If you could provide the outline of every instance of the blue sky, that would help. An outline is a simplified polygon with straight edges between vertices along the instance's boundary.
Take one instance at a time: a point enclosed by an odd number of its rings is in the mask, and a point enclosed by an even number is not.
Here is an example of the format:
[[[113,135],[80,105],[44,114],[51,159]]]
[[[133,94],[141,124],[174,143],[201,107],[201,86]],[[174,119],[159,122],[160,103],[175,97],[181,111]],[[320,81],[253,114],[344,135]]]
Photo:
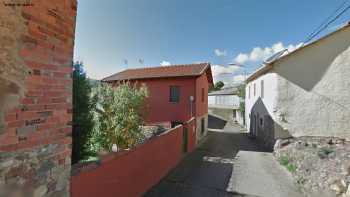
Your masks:
[[[79,1],[74,61],[83,61],[89,77],[99,79],[127,68],[158,66],[162,64],[184,64],[198,62],[212,62],[216,80],[222,80],[229,84],[241,80],[244,70],[227,65],[231,62],[236,62],[246,65],[246,72],[251,73],[258,67],[263,59],[282,48],[287,47],[294,49],[300,43],[345,0],[271,0],[265,1],[257,0],[109,0],[84,0]],[[333,30],[346,21],[350,21],[350,10],[333,24],[325,33]],[[145,60],[143,64],[139,63],[139,59]]]

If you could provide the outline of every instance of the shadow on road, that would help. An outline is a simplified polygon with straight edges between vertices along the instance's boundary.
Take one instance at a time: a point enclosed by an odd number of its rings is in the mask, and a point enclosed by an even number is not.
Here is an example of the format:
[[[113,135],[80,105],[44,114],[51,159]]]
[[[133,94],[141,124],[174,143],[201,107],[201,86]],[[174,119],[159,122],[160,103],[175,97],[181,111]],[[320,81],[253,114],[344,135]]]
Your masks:
[[[227,121],[223,119],[223,118],[213,114],[209,114],[208,117],[208,127],[212,129],[222,129],[226,126],[227,122]]]
[[[226,192],[226,190],[232,174],[232,171],[234,167],[235,157],[239,151],[244,151],[267,152],[263,147],[256,144],[254,140],[249,139],[247,133],[240,133],[241,129],[238,125],[233,125],[231,129],[224,125],[225,129],[223,130],[209,131],[207,137],[204,141],[196,150],[184,157],[180,164],[173,170],[157,185],[144,195],[150,197],[188,197],[194,197],[198,196],[203,197],[219,196],[232,197],[236,197],[243,196],[252,197],[254,196],[242,194]]]

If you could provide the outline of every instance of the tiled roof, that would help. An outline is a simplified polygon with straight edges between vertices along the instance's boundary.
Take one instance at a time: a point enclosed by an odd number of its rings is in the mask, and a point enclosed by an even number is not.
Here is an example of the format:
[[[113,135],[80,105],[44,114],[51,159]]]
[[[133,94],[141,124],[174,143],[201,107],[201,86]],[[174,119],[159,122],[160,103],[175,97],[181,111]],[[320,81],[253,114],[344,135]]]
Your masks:
[[[128,69],[110,76],[103,79],[102,81],[108,82],[113,81],[131,80],[136,79],[162,78],[175,77],[184,77],[199,76],[206,72],[207,72],[208,68],[211,76],[210,63],[198,63],[198,64],[176,65],[156,67],[152,67],[132,69]]]

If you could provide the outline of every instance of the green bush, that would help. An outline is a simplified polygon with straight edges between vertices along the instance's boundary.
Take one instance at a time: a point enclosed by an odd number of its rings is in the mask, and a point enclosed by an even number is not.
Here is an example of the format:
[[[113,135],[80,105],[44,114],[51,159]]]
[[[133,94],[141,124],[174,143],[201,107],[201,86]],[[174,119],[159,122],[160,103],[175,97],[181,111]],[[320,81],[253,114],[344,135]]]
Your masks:
[[[93,90],[93,97],[97,104],[96,109],[94,114],[95,124],[89,143],[89,149],[94,153],[103,152],[105,151],[110,152],[114,143],[117,145],[119,149],[126,149],[131,147],[138,143],[144,137],[141,131],[141,126],[143,123],[142,114],[145,109],[144,106],[144,101],[148,95],[148,89],[144,86],[137,87],[137,84],[133,85],[126,83],[119,84],[115,87],[109,84],[105,84],[103,83]]]

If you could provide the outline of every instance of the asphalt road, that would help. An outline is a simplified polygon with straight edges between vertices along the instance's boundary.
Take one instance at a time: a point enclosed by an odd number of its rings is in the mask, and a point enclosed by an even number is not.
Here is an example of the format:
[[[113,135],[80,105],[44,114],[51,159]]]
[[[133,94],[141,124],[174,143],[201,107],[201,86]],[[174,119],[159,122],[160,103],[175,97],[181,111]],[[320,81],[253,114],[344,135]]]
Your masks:
[[[247,137],[247,134],[243,133],[240,127],[236,125],[228,125],[222,130],[214,130],[210,131],[206,140],[193,152],[185,157],[181,163],[173,170],[157,185],[145,194],[146,197],[228,197],[297,197],[301,196],[288,173],[274,161],[271,153],[267,152],[252,140]]]

